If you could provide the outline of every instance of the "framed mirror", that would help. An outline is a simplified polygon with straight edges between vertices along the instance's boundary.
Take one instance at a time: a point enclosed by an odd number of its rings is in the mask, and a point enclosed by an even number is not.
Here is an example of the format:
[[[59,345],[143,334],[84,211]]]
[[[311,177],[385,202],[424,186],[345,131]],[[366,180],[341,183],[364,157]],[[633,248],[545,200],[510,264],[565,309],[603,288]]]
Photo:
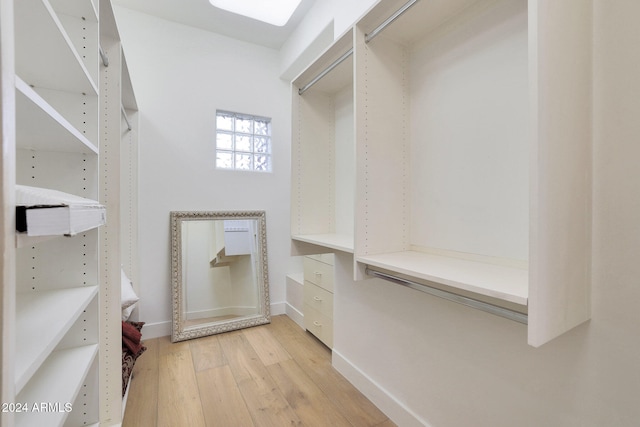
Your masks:
[[[267,257],[266,220],[264,211],[208,212],[183,212],[175,211],[170,213],[172,270],[172,294],[173,316],[171,340],[175,342],[263,324],[270,322],[270,311]]]

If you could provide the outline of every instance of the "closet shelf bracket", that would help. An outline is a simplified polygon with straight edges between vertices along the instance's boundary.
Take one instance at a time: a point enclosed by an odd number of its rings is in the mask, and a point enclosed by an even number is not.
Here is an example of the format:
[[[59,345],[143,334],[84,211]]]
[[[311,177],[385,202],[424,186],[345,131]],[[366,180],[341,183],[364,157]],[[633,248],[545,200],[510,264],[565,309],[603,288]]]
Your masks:
[[[122,115],[127,125],[128,132],[132,130],[132,126],[131,125],[125,109],[124,106],[121,105],[121,109]]]
[[[102,62],[105,67],[108,67],[109,65],[109,59],[107,55],[100,45],[99,50],[99,52]]]

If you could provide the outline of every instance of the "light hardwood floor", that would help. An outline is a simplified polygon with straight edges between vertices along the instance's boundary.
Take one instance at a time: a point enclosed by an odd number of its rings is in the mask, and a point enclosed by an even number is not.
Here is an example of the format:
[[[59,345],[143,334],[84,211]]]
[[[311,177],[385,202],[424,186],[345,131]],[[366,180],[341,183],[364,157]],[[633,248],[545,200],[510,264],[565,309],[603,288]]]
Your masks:
[[[123,427],[197,427],[201,426],[246,427],[318,426],[391,427],[396,425],[390,420],[331,366],[331,352],[311,335],[303,330],[286,316],[273,316],[271,324],[173,344],[168,337],[146,340],[147,351],[139,358],[134,369],[124,420]]]

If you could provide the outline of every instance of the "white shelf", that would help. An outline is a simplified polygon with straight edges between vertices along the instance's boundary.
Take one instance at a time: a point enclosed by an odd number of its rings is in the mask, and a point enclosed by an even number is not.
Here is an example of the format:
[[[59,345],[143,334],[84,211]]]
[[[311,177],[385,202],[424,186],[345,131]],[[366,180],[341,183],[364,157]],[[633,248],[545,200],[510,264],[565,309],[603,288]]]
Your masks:
[[[89,345],[53,352],[34,377],[16,398],[16,402],[26,402],[31,410],[33,404],[46,403],[58,404],[59,411],[32,412],[17,414],[16,419],[16,427],[62,426],[69,413],[64,411],[64,403],[73,403],[92,364],[98,351],[98,345]],[[82,410],[79,408],[72,408],[76,410]]]
[[[36,292],[17,295],[16,312],[16,353],[20,355],[16,360],[15,376],[16,380],[16,392],[20,391],[48,357],[65,334],[71,327],[98,292],[98,286],[89,286],[51,291]]]
[[[344,252],[350,253],[354,253],[354,238],[350,235],[330,233],[328,234],[319,234],[297,235],[293,235],[291,239],[308,243]]]
[[[528,299],[528,270],[514,267],[446,256],[410,251],[356,257],[357,261],[368,265],[455,288],[498,299],[522,305],[527,305]]]
[[[18,148],[53,151],[91,153],[98,154],[98,148],[92,143],[79,131],[74,127],[55,109],[20,78],[16,75],[16,111],[17,117],[16,128]],[[34,123],[39,124],[34,127]]]
[[[15,3],[15,38],[16,46],[15,51],[16,73],[29,84],[35,86],[77,93],[96,95],[98,90],[96,85],[48,0],[21,0]]]

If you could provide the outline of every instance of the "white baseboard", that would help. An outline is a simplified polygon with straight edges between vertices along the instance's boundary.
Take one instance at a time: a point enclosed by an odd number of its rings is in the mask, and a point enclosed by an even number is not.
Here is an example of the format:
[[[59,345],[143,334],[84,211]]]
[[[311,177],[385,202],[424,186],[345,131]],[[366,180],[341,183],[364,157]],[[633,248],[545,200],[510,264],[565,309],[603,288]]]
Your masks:
[[[395,423],[400,426],[430,427],[431,426],[387,391],[333,348],[332,355],[332,366],[339,372]]]
[[[279,302],[277,303],[272,303],[270,306],[270,314],[273,316],[284,314],[285,314],[286,310],[286,302]]]
[[[162,322],[150,323],[145,323],[145,324],[142,330],[142,339],[150,339],[167,336],[171,335],[171,321],[166,321]]]
[[[290,318],[303,329],[305,329],[304,324],[304,316],[302,312],[301,312],[293,306],[288,303],[287,302],[285,310],[286,308],[286,310],[285,314]]]

